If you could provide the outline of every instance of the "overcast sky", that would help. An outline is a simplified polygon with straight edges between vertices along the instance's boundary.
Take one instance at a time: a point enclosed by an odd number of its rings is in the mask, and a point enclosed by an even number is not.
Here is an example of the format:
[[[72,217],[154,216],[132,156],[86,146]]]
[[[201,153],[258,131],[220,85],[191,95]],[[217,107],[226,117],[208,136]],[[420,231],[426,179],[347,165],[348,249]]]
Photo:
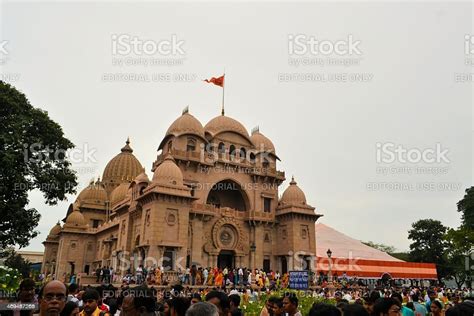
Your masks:
[[[81,190],[93,178],[100,177],[107,162],[119,152],[128,135],[135,154],[150,175],[157,148],[167,129],[186,106],[204,124],[220,113],[221,88],[203,83],[202,79],[226,73],[226,114],[240,121],[249,131],[256,126],[272,140],[281,159],[277,169],[285,171],[288,180],[281,186],[280,195],[293,175],[306,194],[308,202],[325,216],[319,220],[354,238],[392,245],[401,250],[408,250],[407,232],[413,222],[423,218],[435,218],[452,227],[460,225],[456,205],[472,182],[472,81],[465,82],[462,74],[471,74],[474,58],[468,37],[472,34],[472,10],[470,3],[312,3],[158,3],[146,2],[130,3],[96,2],[78,3],[4,2],[2,6],[0,42],[5,41],[0,52],[2,77],[26,94],[32,104],[47,111],[52,119],[62,125],[65,135],[79,148],[93,150],[94,161],[76,161]],[[29,205],[38,209],[42,216],[39,227],[40,234],[27,249],[43,251],[42,242],[54,223],[63,217],[74,196],[54,207],[46,206],[40,193],[32,192]],[[146,45],[130,53],[127,43],[133,38]],[[411,162],[403,155],[391,158],[396,146],[411,153]],[[433,167],[442,174],[416,174],[423,167]],[[122,65],[134,61],[141,65]],[[426,160],[416,161],[424,153]]]

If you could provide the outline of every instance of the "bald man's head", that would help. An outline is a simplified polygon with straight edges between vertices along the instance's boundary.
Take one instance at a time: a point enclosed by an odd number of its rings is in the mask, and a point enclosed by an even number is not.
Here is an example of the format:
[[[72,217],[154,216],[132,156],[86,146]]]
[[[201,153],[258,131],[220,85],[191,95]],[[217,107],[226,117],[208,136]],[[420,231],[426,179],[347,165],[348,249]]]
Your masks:
[[[58,280],[54,280],[45,284],[39,293],[40,313],[41,316],[57,316],[62,310],[64,308],[67,297],[67,290],[65,284]]]

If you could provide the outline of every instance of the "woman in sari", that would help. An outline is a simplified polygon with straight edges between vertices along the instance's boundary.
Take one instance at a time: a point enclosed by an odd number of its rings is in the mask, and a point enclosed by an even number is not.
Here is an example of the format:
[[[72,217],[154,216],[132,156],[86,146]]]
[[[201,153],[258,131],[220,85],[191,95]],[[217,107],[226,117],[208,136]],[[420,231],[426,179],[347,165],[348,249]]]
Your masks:
[[[202,285],[202,271],[203,270],[199,269],[196,274],[195,286],[196,285]]]
[[[207,281],[207,285],[209,286],[213,286],[214,284],[214,275],[213,273],[209,273],[208,276]]]
[[[223,283],[223,273],[221,272],[220,271],[217,275],[216,279],[215,280],[215,285],[218,287],[222,287]]]
[[[286,273],[283,275],[282,282],[282,287],[285,288],[287,287],[288,283],[288,273]]]
[[[161,270],[160,268],[156,268],[155,271],[155,284],[160,285],[161,285],[162,281],[162,275]]]

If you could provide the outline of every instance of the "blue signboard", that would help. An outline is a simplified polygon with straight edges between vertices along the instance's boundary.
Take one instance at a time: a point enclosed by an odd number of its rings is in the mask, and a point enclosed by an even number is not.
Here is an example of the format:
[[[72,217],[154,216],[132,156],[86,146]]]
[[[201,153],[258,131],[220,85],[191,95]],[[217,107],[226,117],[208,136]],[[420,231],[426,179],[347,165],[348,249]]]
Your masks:
[[[309,285],[309,271],[290,271],[289,274],[289,288],[292,289],[300,290],[304,290],[308,289]]]

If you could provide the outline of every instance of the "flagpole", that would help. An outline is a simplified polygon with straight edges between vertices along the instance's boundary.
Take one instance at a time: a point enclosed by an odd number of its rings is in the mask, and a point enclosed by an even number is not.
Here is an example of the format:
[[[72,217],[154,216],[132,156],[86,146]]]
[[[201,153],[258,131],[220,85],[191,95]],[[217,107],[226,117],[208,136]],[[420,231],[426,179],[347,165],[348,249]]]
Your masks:
[[[223,80],[224,78],[223,83],[223,88],[222,92],[223,90],[222,97],[222,107],[221,114],[223,115],[225,114],[224,105],[225,88],[225,70],[224,68]]]

